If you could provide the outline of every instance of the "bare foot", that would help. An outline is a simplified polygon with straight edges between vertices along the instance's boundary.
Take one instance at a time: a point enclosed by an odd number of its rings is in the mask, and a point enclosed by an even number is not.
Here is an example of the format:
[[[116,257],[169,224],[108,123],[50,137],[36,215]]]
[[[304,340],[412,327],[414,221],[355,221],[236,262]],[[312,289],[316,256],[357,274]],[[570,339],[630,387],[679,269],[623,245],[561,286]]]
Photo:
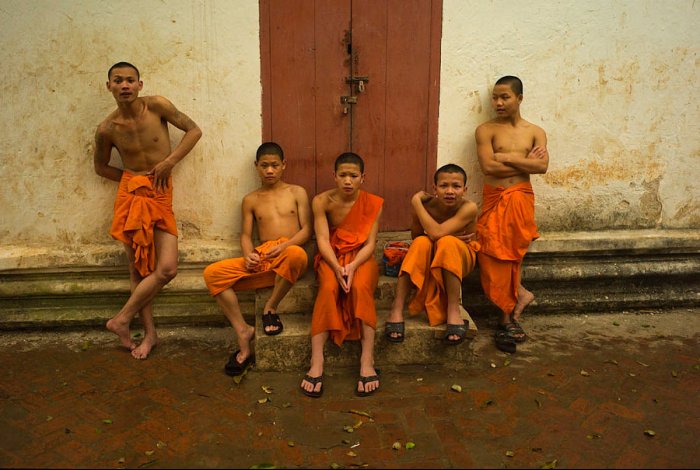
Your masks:
[[[131,351],[131,355],[135,358],[141,360],[146,359],[153,347],[157,346],[157,339],[156,335],[147,335],[144,339],[138,346]]]
[[[315,383],[311,383],[305,378],[301,381],[300,387],[304,390],[311,393],[317,393],[321,391],[323,383],[319,381]],[[314,378],[321,377],[323,373],[323,367],[320,366],[318,367],[312,365],[308,372],[307,371],[307,376]]]
[[[513,320],[517,321],[524,310],[535,298],[533,294],[521,285],[518,288],[518,299],[516,305],[513,310]]]
[[[255,332],[255,328],[247,324],[243,331],[237,331],[237,335],[239,347],[240,351],[236,358],[239,363],[243,363],[252,353],[251,346],[251,342],[254,336]]]
[[[126,324],[119,323],[115,318],[111,318],[106,324],[107,329],[116,334],[119,338],[123,346],[132,351],[137,347],[131,338],[128,323]]]

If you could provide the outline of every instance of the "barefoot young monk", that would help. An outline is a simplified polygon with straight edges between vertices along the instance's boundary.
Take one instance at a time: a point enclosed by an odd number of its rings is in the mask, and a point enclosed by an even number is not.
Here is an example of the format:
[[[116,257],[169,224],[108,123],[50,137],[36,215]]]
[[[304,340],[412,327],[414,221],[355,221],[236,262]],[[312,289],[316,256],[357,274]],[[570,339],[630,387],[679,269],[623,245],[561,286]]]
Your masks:
[[[431,327],[446,323],[445,343],[452,345],[459,344],[465,339],[468,327],[460,313],[462,281],[474,269],[479,246],[477,242],[471,240],[475,233],[478,210],[476,203],[464,199],[467,177],[465,171],[458,165],[448,164],[435,171],[433,195],[420,190],[411,199],[412,220],[411,229],[412,243],[402,263],[396,286],[396,293],[385,328],[385,336],[391,342],[402,342],[405,334],[405,324],[403,318],[403,310],[407,297],[415,286],[417,291],[409,304],[409,311],[413,316],[425,310]]]
[[[336,345],[341,346],[345,340],[361,340],[360,372],[355,392],[358,396],[368,396],[378,390],[380,384],[378,374],[374,367],[374,342],[376,326],[376,310],[374,296],[378,281],[378,266],[374,256],[376,240],[383,203],[382,198],[360,189],[364,179],[364,161],[356,153],[342,153],[336,160],[334,167],[335,188],[316,195],[312,201],[315,233],[318,249],[314,262],[318,283],[318,291],[313,310],[311,330],[311,366],[300,385],[303,394],[312,397],[320,397],[323,392],[324,346],[329,336]]]
[[[226,374],[234,376],[241,375],[248,365],[254,363],[254,354],[251,345],[255,330],[243,319],[236,292],[273,286],[273,290],[264,307],[262,318],[265,334],[271,336],[281,334],[284,326],[277,312],[278,305],[307,267],[308,257],[302,246],[308,241],[312,233],[311,212],[307,193],[303,187],[285,182],[282,178],[286,163],[282,148],[274,142],[265,142],[256,151],[255,165],[261,184],[259,188],[246,195],[242,202],[242,230],[240,238],[242,257],[226,259],[209,265],[204,271],[204,278],[210,293],[216,300],[236,332],[239,348],[230,357],[225,367]],[[261,243],[256,247],[253,241],[254,226]]]
[[[196,123],[162,96],[138,97],[143,86],[138,69],[130,63],[118,62],[109,69],[106,87],[112,94],[118,107],[100,123],[95,134],[94,167],[97,174],[119,183],[110,235],[123,243],[129,262],[131,295],[120,311],[106,323],[106,327],[118,336],[123,346],[129,349],[134,358],[145,359],[157,342],[152,302],[161,289],[174,278],[177,272],[177,229],[172,207],[172,170],[193,148],[203,134]],[[134,344],[130,332],[130,323],[138,314],[144,327],[144,337],[139,345]],[[184,135],[173,150],[170,143],[169,124],[183,131]],[[111,152],[114,147],[121,157],[123,169],[110,165]]]
[[[534,217],[534,194],[530,181],[530,174],[545,174],[548,168],[549,158],[546,133],[543,129],[521,117],[520,106],[523,100],[523,85],[519,78],[512,76],[504,76],[497,81],[492,91],[492,105],[496,113],[495,118],[478,126],[475,133],[478,158],[484,176],[483,203],[477,231],[481,247],[478,257],[482,286],[486,295],[502,312],[496,337],[497,343],[504,338],[516,342],[525,341],[526,335],[518,321],[523,311],[534,299],[534,295],[521,285],[521,264],[531,242],[539,236]]]

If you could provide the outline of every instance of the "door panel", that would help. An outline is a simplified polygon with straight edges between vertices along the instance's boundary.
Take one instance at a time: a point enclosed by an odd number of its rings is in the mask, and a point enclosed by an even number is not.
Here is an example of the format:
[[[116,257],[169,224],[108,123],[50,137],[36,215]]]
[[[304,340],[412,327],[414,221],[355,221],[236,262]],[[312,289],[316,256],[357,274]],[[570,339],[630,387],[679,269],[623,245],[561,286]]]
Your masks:
[[[417,189],[429,189],[436,164],[437,105],[439,77],[439,52],[442,3],[438,0],[294,0],[290,1],[260,0],[263,101],[263,140],[276,140],[285,150],[288,160],[285,177],[288,181],[303,185],[312,196],[333,186],[333,163],[338,154],[351,150],[364,157],[366,175],[364,189],[386,198],[381,230],[406,230],[410,224],[408,206],[410,197]],[[358,83],[346,82],[352,77],[369,77],[361,91]],[[342,105],[341,96],[356,96],[356,104]]]

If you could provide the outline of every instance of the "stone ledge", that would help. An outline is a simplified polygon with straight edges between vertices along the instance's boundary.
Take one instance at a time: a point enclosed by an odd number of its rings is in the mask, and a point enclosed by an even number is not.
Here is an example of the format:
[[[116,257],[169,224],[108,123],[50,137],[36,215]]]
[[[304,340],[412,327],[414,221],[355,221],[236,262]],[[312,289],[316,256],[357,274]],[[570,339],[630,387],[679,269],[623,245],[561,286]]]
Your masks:
[[[528,255],[535,256],[554,253],[574,255],[596,255],[608,253],[621,254],[632,254],[663,251],[667,253],[700,253],[700,231],[688,229],[674,229],[670,230],[618,230],[587,232],[559,232],[543,233],[539,239],[534,241]],[[113,242],[78,245],[67,247],[55,247],[9,244],[0,244],[0,273],[13,270],[117,267],[126,265],[126,257],[120,244]],[[179,263],[184,264],[206,264],[230,257],[240,256],[238,239],[231,242],[215,241],[201,241],[179,240]],[[381,258],[385,242],[410,239],[409,232],[380,232],[375,255],[378,261]],[[313,240],[306,247],[310,255],[314,253]]]
[[[549,234],[536,241],[524,261],[523,282],[537,297],[527,311],[534,314],[567,311],[592,311],[695,306],[700,304],[700,236],[694,231],[629,231],[624,233],[612,232]],[[113,246],[108,250],[86,250],[81,260],[104,260],[104,265],[75,265],[75,254],[68,253],[62,258],[32,249],[0,251],[0,258],[14,267],[0,270],[0,329],[61,326],[73,324],[101,324],[115,313],[128,298],[129,289],[126,265],[117,262],[121,253]],[[194,254],[217,259],[236,253],[224,253],[222,247],[181,249],[181,261],[178,275],[154,301],[158,324],[227,322],[216,303],[208,294],[201,273],[210,260],[191,261]],[[282,313],[310,313],[315,295],[313,271],[309,270],[303,279],[295,285],[279,307]],[[465,280],[463,301],[469,311],[492,312],[493,308],[481,291],[477,270]],[[256,305],[261,306],[270,291],[242,292],[240,296],[242,310],[249,320],[255,317]],[[393,301],[395,279],[382,276],[375,296],[378,309],[388,309]],[[407,232],[382,233],[377,249],[378,261],[385,241],[405,239]],[[62,265],[59,260],[71,262]]]

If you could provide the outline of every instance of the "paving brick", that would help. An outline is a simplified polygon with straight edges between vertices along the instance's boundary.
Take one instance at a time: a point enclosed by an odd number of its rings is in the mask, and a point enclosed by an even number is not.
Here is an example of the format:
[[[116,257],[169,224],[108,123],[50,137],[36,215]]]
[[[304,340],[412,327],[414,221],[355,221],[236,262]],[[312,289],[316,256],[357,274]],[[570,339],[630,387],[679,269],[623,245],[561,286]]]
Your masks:
[[[473,340],[474,362],[454,367],[447,365],[383,364],[380,390],[368,399],[353,396],[358,368],[336,364],[325,371],[324,394],[319,400],[303,396],[297,388],[308,364],[296,364],[287,371],[271,372],[252,369],[238,386],[221,371],[231,344],[231,328],[181,328],[161,331],[161,342],[147,361],[134,361],[125,350],[114,345],[115,338],[101,331],[31,335],[33,341],[12,341],[18,333],[5,334],[0,355],[4,376],[0,386],[0,466],[50,468],[172,468],[244,468],[268,462],[280,467],[328,468],[333,462],[346,467],[395,468],[505,467],[537,468],[557,458],[559,468],[667,468],[696,467],[700,457],[696,440],[700,427],[697,399],[700,391],[700,331],[697,313],[655,314],[655,330],[644,329],[623,338],[609,326],[616,317],[585,318],[585,333],[572,327],[579,317],[528,319],[522,321],[532,338],[512,357],[495,350],[487,321],[480,319],[479,335]],[[416,443],[414,450],[390,448],[395,441]],[[363,422],[353,433],[344,432],[344,426]],[[675,321],[681,326],[669,332],[666,323]],[[451,384],[461,384],[462,394],[450,390]],[[646,427],[658,433],[652,438],[643,434]],[[369,413],[373,419],[354,414],[351,410]],[[272,387],[272,394],[264,393],[262,386]],[[271,400],[261,405],[256,400],[267,397]],[[552,328],[559,321],[568,328]],[[87,337],[91,346],[81,348]]]

